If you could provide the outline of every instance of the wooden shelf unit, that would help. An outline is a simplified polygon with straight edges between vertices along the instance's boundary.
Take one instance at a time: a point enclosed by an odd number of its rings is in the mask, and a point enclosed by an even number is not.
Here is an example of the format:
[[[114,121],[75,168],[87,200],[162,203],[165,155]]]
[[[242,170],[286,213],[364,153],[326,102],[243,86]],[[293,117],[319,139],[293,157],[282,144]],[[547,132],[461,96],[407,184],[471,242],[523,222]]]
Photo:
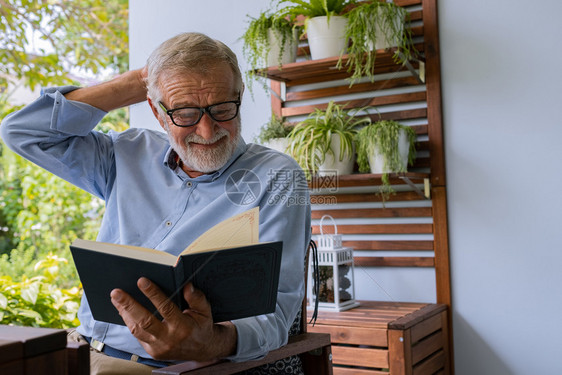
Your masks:
[[[310,183],[313,207],[312,218],[318,220],[325,214],[345,221],[338,223],[338,232],[343,234],[343,245],[354,248],[354,262],[359,267],[421,267],[435,271],[435,304],[413,305],[404,302],[396,303],[372,302],[385,307],[384,312],[375,309],[369,312],[370,318],[384,320],[389,334],[395,318],[401,321],[411,319],[423,312],[439,310],[439,316],[448,318],[441,322],[441,334],[449,345],[442,345],[443,374],[453,374],[452,356],[451,303],[447,214],[445,163],[443,136],[437,7],[437,0],[394,0],[397,5],[405,7],[410,13],[415,44],[422,57],[409,64],[396,64],[393,58],[394,50],[378,50],[375,65],[376,74],[374,81],[364,80],[350,86],[347,69],[337,69],[339,57],[300,61],[277,68],[266,68],[259,73],[270,80],[272,112],[293,124],[318,108],[324,109],[331,99],[348,109],[375,106],[377,111],[369,114],[372,120],[395,120],[413,127],[418,137],[416,162],[405,175],[390,175],[390,180],[397,192],[389,197],[386,208],[376,204],[382,200],[377,192],[381,182],[381,175],[355,173],[347,176],[330,176],[314,179]],[[364,307],[338,313],[340,319],[355,319],[356,331],[368,328],[371,320],[363,321],[356,311],[364,311]],[[395,361],[412,361],[408,356],[411,350],[403,346],[399,353],[388,344],[389,364]],[[398,218],[397,224],[360,224],[375,218]],[[354,371],[335,366],[335,373],[374,374],[378,372],[365,372],[358,367]],[[321,311],[316,328],[327,324],[333,314]],[[401,239],[385,240],[368,240],[368,235],[390,234]],[[407,370],[391,371],[392,374],[427,373],[413,370],[414,366],[406,366]],[[353,361],[355,354],[349,349],[341,349],[341,355]],[[313,225],[313,233],[319,234],[318,225]],[[301,45],[301,59],[307,48]],[[420,234],[431,239],[418,239]],[[414,310],[408,310],[408,306],[414,306]],[[353,345],[365,345],[360,341]],[[427,254],[420,256],[413,252]]]

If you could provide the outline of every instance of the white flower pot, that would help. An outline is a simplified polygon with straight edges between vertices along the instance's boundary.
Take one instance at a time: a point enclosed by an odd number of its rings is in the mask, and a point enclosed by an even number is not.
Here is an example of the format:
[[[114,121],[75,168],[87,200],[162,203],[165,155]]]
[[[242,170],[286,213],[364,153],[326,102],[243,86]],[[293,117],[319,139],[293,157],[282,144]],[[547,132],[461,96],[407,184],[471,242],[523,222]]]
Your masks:
[[[275,138],[263,143],[265,144],[263,145],[265,146],[283,153],[287,153],[286,151],[289,145],[289,141],[288,138]]]
[[[282,35],[278,32],[270,29],[268,32],[268,36],[270,47],[267,58],[267,66],[278,66],[280,61],[279,59],[279,55],[281,48]],[[297,52],[298,46],[298,31],[294,29],[292,38],[287,38],[283,49],[283,53],[281,57],[281,65],[291,63],[296,61]]]
[[[314,60],[337,56],[347,51],[348,40],[345,36],[345,30],[347,23],[347,19],[342,16],[331,16],[329,22],[326,16],[321,16],[308,19],[307,24],[307,29],[308,41],[310,49],[311,58]]]
[[[388,170],[390,168],[384,168],[384,160],[381,154],[377,151],[377,147],[375,147],[375,151],[369,158],[369,164],[372,175],[373,174],[393,173],[397,171]],[[398,142],[399,151],[404,169],[404,171],[407,167],[409,150],[409,144],[407,136],[405,131],[401,129]]]
[[[375,47],[376,50],[389,48],[393,47],[397,47],[400,41],[396,36],[393,40],[389,40],[384,33],[381,27],[381,22],[377,22],[375,25],[375,35],[377,35]],[[404,27],[404,22],[400,16],[397,16],[394,21],[394,27],[399,30],[399,35],[402,35]],[[372,51],[372,43],[369,42],[369,46]],[[382,18],[379,12],[377,15],[378,18]]]
[[[332,134],[330,147],[333,152],[335,157],[330,153],[325,154],[325,160],[323,164],[319,166],[318,173],[319,176],[325,176],[329,175],[333,177],[334,171],[339,175],[343,175],[352,174],[355,160],[355,153],[353,149],[351,155],[344,155],[344,159],[340,161],[340,138],[338,134]]]

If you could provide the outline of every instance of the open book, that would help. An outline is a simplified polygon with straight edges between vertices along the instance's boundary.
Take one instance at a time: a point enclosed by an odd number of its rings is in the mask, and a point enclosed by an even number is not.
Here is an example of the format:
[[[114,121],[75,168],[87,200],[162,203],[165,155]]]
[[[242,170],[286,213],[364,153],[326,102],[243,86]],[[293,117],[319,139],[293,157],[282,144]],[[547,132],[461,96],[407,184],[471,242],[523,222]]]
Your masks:
[[[226,220],[209,229],[191,244],[177,257],[162,251],[139,247],[82,240],[75,240],[70,247],[75,264],[94,318],[101,321],[123,325],[125,324],[110,300],[110,291],[116,288],[123,289],[151,312],[157,314],[156,309],[138,288],[136,284],[138,279],[143,276],[148,278],[159,286],[182,310],[189,307],[183,297],[183,288],[189,281],[204,293],[211,305],[214,321],[217,322],[270,313],[275,310],[282,251],[282,242],[259,243],[259,208],[256,207]]]

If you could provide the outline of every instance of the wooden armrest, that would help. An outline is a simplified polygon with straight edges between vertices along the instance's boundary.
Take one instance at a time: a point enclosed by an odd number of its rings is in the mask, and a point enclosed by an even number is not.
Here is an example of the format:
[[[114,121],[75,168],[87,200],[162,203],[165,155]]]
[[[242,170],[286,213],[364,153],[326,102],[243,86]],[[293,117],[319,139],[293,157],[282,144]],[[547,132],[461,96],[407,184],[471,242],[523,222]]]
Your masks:
[[[68,375],[90,375],[90,356],[89,345],[86,343],[68,342],[66,347],[68,370]]]
[[[214,375],[227,375],[253,368],[285,358],[290,356],[312,352],[317,356],[321,356],[322,360],[331,361],[331,348],[330,335],[322,333],[306,333],[289,337],[287,345],[270,352],[262,359],[253,361],[241,362],[218,361],[214,363],[201,363],[190,361],[151,371],[153,375],[159,374],[178,375],[184,374],[195,375],[201,375],[205,374]],[[329,366],[330,372],[331,375],[331,366]]]

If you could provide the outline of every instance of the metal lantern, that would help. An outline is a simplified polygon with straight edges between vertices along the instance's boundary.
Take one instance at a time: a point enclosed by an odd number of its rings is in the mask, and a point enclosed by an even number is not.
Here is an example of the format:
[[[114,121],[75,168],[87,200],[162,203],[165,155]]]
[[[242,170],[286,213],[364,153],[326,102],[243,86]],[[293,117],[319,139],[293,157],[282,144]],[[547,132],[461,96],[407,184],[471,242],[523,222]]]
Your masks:
[[[342,247],[342,236],[337,234],[337,227],[333,218],[329,215],[324,215],[320,221],[320,230],[321,234],[316,236],[316,240],[318,248],[318,265],[310,264],[310,268],[308,274],[308,286],[309,306],[314,306],[316,298],[318,298],[318,310],[343,311],[360,305],[355,300],[353,250],[351,247]],[[334,234],[324,234],[323,229],[323,221],[327,218],[331,219],[334,226]]]

